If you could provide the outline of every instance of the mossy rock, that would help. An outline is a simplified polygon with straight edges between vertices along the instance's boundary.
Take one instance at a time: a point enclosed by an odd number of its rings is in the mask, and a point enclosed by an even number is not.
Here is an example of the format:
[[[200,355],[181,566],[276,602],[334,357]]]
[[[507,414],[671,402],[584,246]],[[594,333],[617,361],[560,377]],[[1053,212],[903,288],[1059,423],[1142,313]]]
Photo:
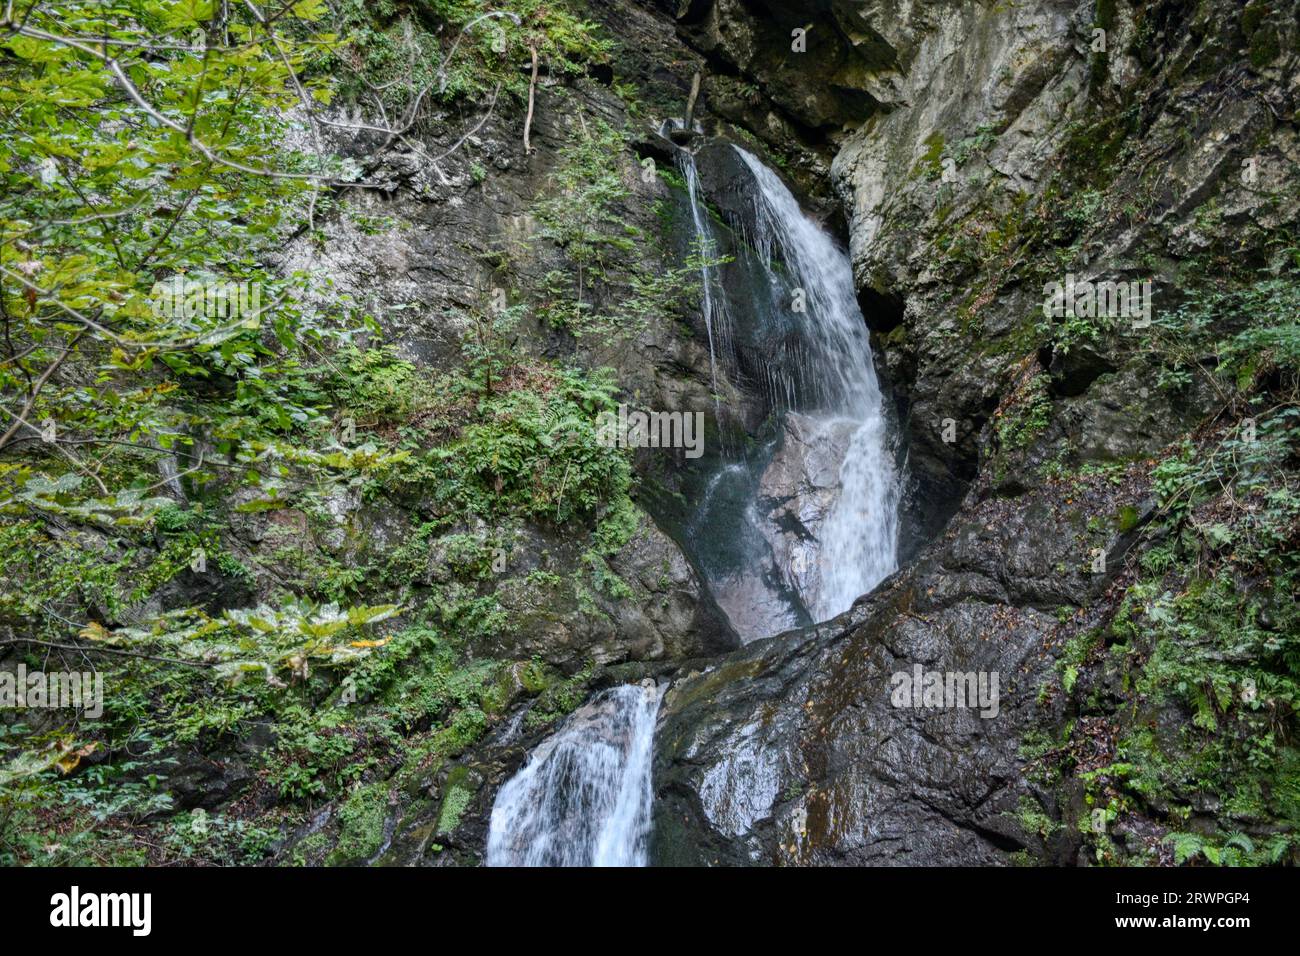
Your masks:
[[[388,813],[388,787],[385,781],[357,788],[339,808],[337,815],[340,822],[338,839],[333,850],[326,859],[326,865],[333,866],[354,865],[365,862],[378,853],[383,844]]]
[[[436,834],[449,835],[459,826],[465,811],[471,803],[477,790],[477,785],[468,767],[458,766],[451,769],[444,785],[444,794],[437,821]]]

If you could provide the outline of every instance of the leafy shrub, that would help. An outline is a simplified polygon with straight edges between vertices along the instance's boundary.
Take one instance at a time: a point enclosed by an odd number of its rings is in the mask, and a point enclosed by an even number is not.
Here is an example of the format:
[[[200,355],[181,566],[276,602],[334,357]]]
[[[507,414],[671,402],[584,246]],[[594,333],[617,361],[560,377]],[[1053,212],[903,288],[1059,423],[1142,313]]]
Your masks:
[[[614,409],[614,382],[608,372],[585,376],[575,371],[558,372],[545,391],[521,389],[487,397],[479,405],[479,421],[466,426],[458,439],[432,452],[439,471],[436,492],[444,503],[492,521],[505,515],[522,515],[560,523],[594,514],[601,505],[618,502],[628,494],[632,483],[631,465],[623,451],[600,444],[596,426],[599,412]]]

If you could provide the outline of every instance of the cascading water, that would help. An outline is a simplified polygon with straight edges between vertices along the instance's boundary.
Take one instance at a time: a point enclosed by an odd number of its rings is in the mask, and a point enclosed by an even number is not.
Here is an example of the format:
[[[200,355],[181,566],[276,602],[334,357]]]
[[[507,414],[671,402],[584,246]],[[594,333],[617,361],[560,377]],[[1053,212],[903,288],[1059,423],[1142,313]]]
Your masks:
[[[605,692],[571,715],[562,727],[533,751],[524,767],[499,790],[492,812],[487,850],[488,866],[645,866],[651,816],[651,766],[653,733],[662,691],[650,681],[639,685],[624,685]]]
[[[784,417],[784,446],[799,445],[806,495],[786,515],[765,517],[758,505],[777,496],[778,479],[762,469],[790,470],[773,440],[748,451],[740,463],[724,454],[687,535],[695,538],[703,571],[743,640],[751,640],[837,615],[896,568],[898,481],[889,447],[883,402],[847,256],[803,211],[779,177],[749,152],[733,147],[753,181],[753,207],[747,244],[765,272],[769,301],[730,301],[716,270],[703,269],[703,306],[715,387],[720,368],[736,372],[733,326],[738,319],[767,324],[766,347],[746,356],[749,379],[761,390],[770,412]],[[684,152],[681,159],[698,247],[713,249],[717,240],[700,196],[695,158]],[[717,491],[718,482],[726,482],[727,495]],[[784,529],[799,526],[794,538]]]
[[[754,184],[754,214],[746,267],[761,277],[750,288],[752,302],[728,296],[716,258],[717,245],[693,157],[681,154],[703,285],[703,315],[715,395],[721,374],[735,374],[763,392],[767,410],[779,419],[780,433],[733,450],[722,448],[702,482],[695,515],[684,532],[711,588],[743,639],[750,640],[837,615],[895,569],[898,484],[888,446],[883,403],[847,257],[803,211],[780,179],[748,152],[736,149]],[[492,813],[486,860],[492,866],[646,865],[650,831],[652,743],[662,690],[649,682],[615,688],[592,699],[533,751],[524,767],[498,792]],[[808,499],[778,518],[765,511],[792,470],[798,472]],[[741,321],[768,326],[759,339],[773,346],[746,349],[747,375],[739,371],[735,333]],[[742,816],[753,806],[769,806],[773,794],[732,794],[733,812]],[[737,757],[754,766],[751,789],[773,786],[774,778],[752,754]],[[802,450],[803,457],[792,467],[789,449]],[[799,534],[791,538],[783,526],[799,524]]]
[[[849,436],[839,475],[839,496],[820,525],[814,593],[803,595],[814,620],[824,620],[848,609],[854,600],[872,588],[896,568],[898,484],[888,445],[883,399],[874,369],[865,322],[857,303],[852,272],[847,256],[803,211],[779,177],[747,151],[735,147],[757,182],[756,209],[757,246],[771,265],[775,245],[794,281],[793,296],[804,306],[805,330],[799,355],[801,380],[810,383],[803,410],[812,421],[813,441],[824,441],[835,431],[848,431]]]

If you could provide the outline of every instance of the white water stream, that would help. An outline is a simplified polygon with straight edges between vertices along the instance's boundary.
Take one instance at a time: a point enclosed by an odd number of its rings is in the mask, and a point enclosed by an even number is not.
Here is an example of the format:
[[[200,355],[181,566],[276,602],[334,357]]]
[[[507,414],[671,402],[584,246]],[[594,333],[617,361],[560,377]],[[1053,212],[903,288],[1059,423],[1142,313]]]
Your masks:
[[[524,767],[499,790],[492,812],[487,852],[488,866],[645,866],[650,828],[652,740],[662,691],[652,684],[619,686],[602,694],[570,716],[561,728],[533,751]]]
[[[818,573],[806,576],[812,591],[801,595],[816,622],[843,612],[897,567],[898,480],[888,445],[883,398],[874,369],[867,328],[856,299],[854,282],[848,257],[822,228],[802,212],[794,196],[777,175],[746,150],[735,147],[759,186],[755,198],[756,246],[768,265],[769,274],[776,276],[772,261],[779,256],[788,275],[788,293],[803,306],[798,374],[804,386],[800,410],[812,421],[812,443],[831,443],[836,432],[850,434],[840,466],[838,497],[817,531],[817,541],[810,555]]]

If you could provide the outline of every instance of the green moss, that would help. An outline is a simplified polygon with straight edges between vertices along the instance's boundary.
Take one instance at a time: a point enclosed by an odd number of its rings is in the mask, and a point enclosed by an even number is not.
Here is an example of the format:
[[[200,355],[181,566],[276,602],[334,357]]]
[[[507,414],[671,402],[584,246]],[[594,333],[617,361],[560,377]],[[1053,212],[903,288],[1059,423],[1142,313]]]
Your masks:
[[[1023,387],[1021,395],[1003,413],[998,419],[995,428],[1000,447],[1010,452],[1027,446],[1045,430],[1050,420],[1052,404],[1047,391],[1048,376],[1040,374],[1035,376]]]
[[[1060,830],[1062,825],[1050,818],[1033,798],[1024,794],[1020,799],[1015,813],[1005,815],[1013,816],[1025,832],[1045,840],[1052,836]]]
[[[903,347],[908,339],[907,329],[906,324],[900,322],[896,327],[881,337],[881,344],[887,350],[897,349]]]
[[[1140,115],[1137,110],[1130,109],[1119,112],[1102,113],[1095,121],[1074,123],[1067,133],[1061,152],[1065,182],[1063,186],[1068,194],[1073,195],[1080,186],[1091,186],[1103,191],[1110,188],[1114,181],[1114,168],[1131,136],[1140,130]]]
[[[482,735],[487,725],[486,716],[480,709],[471,707],[457,712],[439,737],[439,749],[448,756],[458,755],[478,740]]]
[[[1120,508],[1116,515],[1116,526],[1120,533],[1126,533],[1136,528],[1139,522],[1139,514],[1136,508],[1130,505],[1127,505]]]
[[[364,862],[376,854],[382,846],[387,815],[387,782],[381,782],[356,788],[338,810],[338,818],[340,825],[338,838],[333,850],[326,859],[326,864],[332,866],[348,865]]]
[[[1240,17],[1240,24],[1247,41],[1247,50],[1250,61],[1255,67],[1263,67],[1273,62],[1281,53],[1281,42],[1279,34],[1275,27],[1268,22],[1271,7],[1266,3],[1255,0],[1243,8]]]
[[[551,724],[576,710],[586,698],[588,685],[595,671],[595,665],[589,663],[578,673],[566,679],[552,684],[543,691],[525,718],[525,724],[530,729],[535,729]]]
[[[469,784],[469,773],[465,767],[456,767],[449,773],[445,787],[445,795],[439,812],[436,830],[440,834],[450,834],[459,824],[463,815],[473,798],[473,791]]]
[[[688,187],[686,182],[677,170],[668,166],[656,166],[656,172],[665,182],[668,186],[679,191],[686,192]]]
[[[534,695],[541,693],[554,683],[555,677],[553,672],[548,666],[538,659],[534,659],[519,669],[518,675],[522,685],[527,692]]]
[[[295,846],[291,855],[291,861],[293,866],[311,866],[318,865],[327,854],[329,847],[329,837],[325,832],[319,831],[306,837]]]
[[[1254,0],[1242,9],[1240,16],[1241,27],[1247,38],[1251,37],[1259,28],[1268,15],[1269,8],[1267,3]]]
[[[1117,7],[1117,0],[1096,0],[1094,26],[1106,31],[1107,50],[1103,52],[1099,51],[1093,53],[1091,65],[1091,81],[1094,89],[1100,86],[1106,78],[1108,67],[1109,45],[1112,41],[1112,35],[1116,19]]]
[[[935,131],[924,140],[926,149],[912,170],[912,176],[925,175],[932,179],[940,174],[942,165],[941,161],[945,144],[942,133]]]

